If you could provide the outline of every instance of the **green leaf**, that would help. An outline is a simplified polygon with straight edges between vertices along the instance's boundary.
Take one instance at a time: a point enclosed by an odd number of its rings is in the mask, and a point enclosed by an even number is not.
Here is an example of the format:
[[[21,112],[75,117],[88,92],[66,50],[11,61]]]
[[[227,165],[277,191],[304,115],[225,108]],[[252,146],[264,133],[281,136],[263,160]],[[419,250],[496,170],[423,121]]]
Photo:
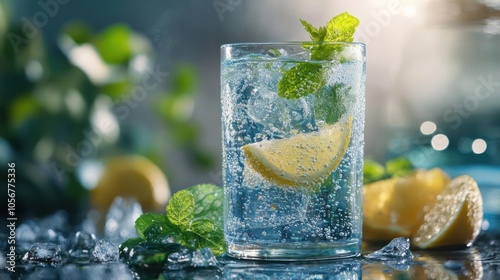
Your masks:
[[[210,220],[206,219],[200,219],[193,222],[189,230],[191,232],[195,235],[197,240],[196,249],[200,249],[205,247],[209,247],[215,255],[221,255],[225,250],[225,244],[223,230]]]
[[[300,19],[300,21],[311,37],[312,43],[306,42],[302,44],[303,47],[311,50],[311,60],[329,60],[333,58],[335,53],[343,49],[343,45],[333,44],[328,44],[328,42],[352,42],[354,33],[360,21],[346,12],[345,12],[331,19],[325,27],[316,28],[311,24],[304,20]],[[324,70],[319,64],[307,63],[302,63],[293,67],[284,74],[278,85],[278,95],[285,98],[294,99],[318,92],[326,83]],[[335,107],[338,103],[332,104]],[[343,60],[340,56],[339,61]]]
[[[132,31],[128,27],[123,25],[118,24],[109,27],[105,29],[102,33],[100,33],[95,42],[95,45],[97,49],[104,61],[110,64],[119,64],[127,62],[131,58],[132,54]]]
[[[140,216],[135,222],[135,226],[137,233],[141,238],[145,238],[144,234],[145,230],[155,224],[164,225],[168,222],[165,215],[154,213],[145,213]]]
[[[217,225],[222,228],[223,226],[223,189],[218,186],[210,184],[201,184],[194,186],[187,189],[193,195],[195,203],[194,216],[194,220],[201,219],[207,219],[211,221]]]
[[[187,65],[179,65],[174,74],[172,86],[172,95],[177,96],[193,96],[193,95],[198,83],[198,75],[194,67],[186,64]]]
[[[413,171],[414,167],[410,160],[404,157],[397,157],[386,162],[386,171],[390,176],[395,177],[405,176],[409,174]]]
[[[120,255],[125,254],[129,254],[130,250],[137,246],[138,246],[145,240],[142,238],[129,238],[119,246],[119,251]]]
[[[88,26],[84,23],[80,21],[72,21],[64,26],[63,28],[63,32],[71,38],[72,38],[74,42],[78,44],[82,44],[87,43],[91,41],[93,35],[92,32]]]
[[[370,159],[366,159],[364,160],[363,171],[363,182],[364,184],[368,184],[385,178],[385,167],[375,161]]]
[[[194,218],[194,214],[195,204],[193,195],[188,190],[183,190],[174,194],[170,199],[166,208],[166,212],[168,220],[173,224],[180,227],[182,230],[186,229]]]
[[[321,64],[307,63],[304,62],[296,65],[286,72],[278,84],[278,96],[290,99],[296,99],[319,91],[326,83],[326,81]]]
[[[342,83],[337,83],[332,87],[328,87],[321,91],[316,94],[314,109],[315,118],[318,120],[323,120],[329,124],[334,124],[347,112],[350,107],[355,101],[355,96],[349,94],[351,89]]]
[[[344,12],[331,19],[328,23],[326,27],[327,32],[324,40],[328,42],[353,42],[353,36],[359,24],[359,20],[355,17],[346,12]]]

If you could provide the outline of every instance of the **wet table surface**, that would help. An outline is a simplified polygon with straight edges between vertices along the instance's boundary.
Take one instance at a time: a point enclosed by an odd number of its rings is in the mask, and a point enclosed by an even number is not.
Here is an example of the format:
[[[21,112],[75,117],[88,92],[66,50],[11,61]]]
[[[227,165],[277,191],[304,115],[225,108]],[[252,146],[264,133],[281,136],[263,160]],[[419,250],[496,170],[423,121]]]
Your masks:
[[[0,279],[500,279],[500,234],[482,233],[478,239],[472,247],[429,251],[412,251],[414,258],[411,262],[399,259],[388,261],[373,260],[363,257],[372,252],[381,248],[385,244],[364,244],[362,257],[331,261],[289,262],[242,261],[223,256],[218,258],[219,266],[212,268],[164,271],[160,274],[138,274],[129,269],[125,264],[118,262],[103,264],[64,264],[57,267],[23,266],[17,266],[15,274],[4,270],[0,274]]]

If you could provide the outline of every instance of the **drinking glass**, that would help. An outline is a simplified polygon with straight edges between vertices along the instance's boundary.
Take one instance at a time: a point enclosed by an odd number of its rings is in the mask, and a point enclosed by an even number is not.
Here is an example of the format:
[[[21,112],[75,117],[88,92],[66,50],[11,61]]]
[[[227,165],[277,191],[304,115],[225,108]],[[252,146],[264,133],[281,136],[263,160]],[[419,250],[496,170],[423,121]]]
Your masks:
[[[297,42],[293,43],[246,43],[222,45],[221,50],[221,78],[223,169],[225,236],[228,254],[234,257],[248,259],[291,260],[326,259],[356,256],[360,253],[362,225],[362,173],[364,138],[365,88],[365,45],[358,43],[325,43]],[[320,55],[321,59],[314,59],[323,50],[327,55]]]

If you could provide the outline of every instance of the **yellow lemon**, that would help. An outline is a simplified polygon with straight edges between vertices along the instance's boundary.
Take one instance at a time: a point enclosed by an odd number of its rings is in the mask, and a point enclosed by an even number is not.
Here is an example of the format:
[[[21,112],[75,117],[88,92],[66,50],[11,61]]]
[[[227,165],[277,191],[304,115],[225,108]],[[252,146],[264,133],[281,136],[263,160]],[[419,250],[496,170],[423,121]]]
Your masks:
[[[363,239],[369,241],[389,241],[397,237],[411,237],[422,221],[425,212],[436,199],[438,194],[443,191],[450,181],[448,175],[439,168],[428,170],[417,170],[405,177],[400,177],[383,180],[363,186],[363,193],[364,197],[363,204]]]
[[[247,164],[270,182],[281,185],[296,186],[310,186],[320,183],[330,175],[332,171],[337,168],[347,150],[351,134],[352,117],[332,125],[328,125],[315,132],[297,134],[289,138],[273,140],[265,140],[260,142],[244,145],[242,149],[245,155]]]
[[[479,233],[481,227],[483,216],[483,208],[481,195],[478,186],[474,179],[467,175],[463,175],[452,180],[448,187],[438,196],[436,201],[425,215],[422,223],[415,233],[412,238],[412,243],[416,246],[423,249],[449,246],[464,245],[468,246],[475,240]]]
[[[144,211],[155,211],[162,210],[170,196],[170,189],[166,178],[163,172],[151,161],[141,156],[123,156],[110,159],[106,164],[103,173],[96,186],[91,192],[91,200],[94,207],[106,211],[109,207],[116,196],[129,197],[136,198],[141,205]]]

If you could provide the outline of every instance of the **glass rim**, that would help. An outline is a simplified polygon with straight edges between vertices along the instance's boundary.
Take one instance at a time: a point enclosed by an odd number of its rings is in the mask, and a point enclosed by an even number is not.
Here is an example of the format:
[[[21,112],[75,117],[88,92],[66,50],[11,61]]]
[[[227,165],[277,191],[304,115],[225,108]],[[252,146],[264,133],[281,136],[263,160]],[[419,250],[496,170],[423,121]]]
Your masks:
[[[278,42],[244,42],[232,43],[222,44],[220,47],[221,49],[235,47],[243,47],[276,46],[296,46],[301,45],[305,43],[317,45],[321,44],[332,45],[361,46],[359,47],[365,48],[367,44],[359,42],[325,42],[303,41],[280,41],[282,42],[276,41]]]

